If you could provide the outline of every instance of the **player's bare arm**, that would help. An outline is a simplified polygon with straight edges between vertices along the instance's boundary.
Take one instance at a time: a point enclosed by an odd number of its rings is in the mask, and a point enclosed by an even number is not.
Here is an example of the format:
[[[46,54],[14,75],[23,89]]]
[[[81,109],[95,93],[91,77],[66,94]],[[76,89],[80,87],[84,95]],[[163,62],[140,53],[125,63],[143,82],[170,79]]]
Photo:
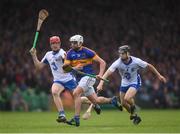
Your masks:
[[[167,82],[165,81],[167,81],[165,77],[161,75],[153,65],[148,63],[147,68],[150,70],[157,76],[159,80],[165,83]]]
[[[75,66],[74,65],[73,69],[78,70],[82,70],[83,66],[82,64],[79,64]]]
[[[39,61],[37,57],[36,50],[35,48],[31,48],[30,52],[35,66],[38,70],[42,69],[45,65],[45,64]]]
[[[98,76],[97,74],[97,78],[100,77],[102,77],[104,73],[106,66],[106,62],[101,58],[97,55],[92,59],[100,64],[99,65],[100,70]]]
[[[112,72],[109,70],[107,70],[103,76],[103,77],[101,78],[106,79],[114,72]],[[101,80],[98,86],[97,85],[97,89],[98,91],[103,90],[103,87],[104,81]]]
[[[84,67],[83,66],[82,64],[79,64],[77,65],[73,67],[71,67],[75,70],[80,70]],[[63,67],[67,66],[71,66],[71,62],[69,60],[65,60]]]

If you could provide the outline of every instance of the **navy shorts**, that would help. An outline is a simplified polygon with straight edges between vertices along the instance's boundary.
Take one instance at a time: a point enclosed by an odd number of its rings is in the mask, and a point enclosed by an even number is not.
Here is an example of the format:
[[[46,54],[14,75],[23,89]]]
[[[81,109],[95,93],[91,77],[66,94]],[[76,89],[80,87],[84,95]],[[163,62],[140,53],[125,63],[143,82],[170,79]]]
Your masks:
[[[72,79],[73,80],[68,81],[68,82],[54,81],[54,83],[57,83],[62,85],[63,87],[64,85],[64,88],[71,91],[75,89],[77,86],[77,85],[76,81]]]
[[[120,92],[126,93],[127,91],[130,87],[134,87],[137,91],[140,89],[141,85],[139,84],[130,84],[132,85],[125,86],[121,86],[119,89]]]

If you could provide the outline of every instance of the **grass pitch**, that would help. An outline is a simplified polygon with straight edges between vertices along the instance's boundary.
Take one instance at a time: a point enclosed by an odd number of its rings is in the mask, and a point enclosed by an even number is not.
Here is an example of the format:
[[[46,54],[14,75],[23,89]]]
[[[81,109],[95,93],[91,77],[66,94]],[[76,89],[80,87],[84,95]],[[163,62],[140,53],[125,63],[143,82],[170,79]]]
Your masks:
[[[89,120],[82,120],[81,118],[81,123],[80,127],[70,126],[63,124],[58,124],[55,120],[58,114],[54,112],[27,112],[29,113],[21,112],[0,112],[0,132],[7,133],[11,132],[20,133],[18,132],[25,133],[29,133],[33,132],[38,133],[90,133],[130,133],[128,132],[135,133],[173,133],[180,133],[180,110],[143,110],[139,112],[139,113],[142,118],[142,122],[137,126],[133,125],[132,121],[129,120],[129,116],[127,112],[122,112],[114,110],[110,111],[103,110],[101,115],[96,115],[94,112]],[[73,116],[73,112],[68,111],[70,112],[66,112],[67,118],[69,119]]]

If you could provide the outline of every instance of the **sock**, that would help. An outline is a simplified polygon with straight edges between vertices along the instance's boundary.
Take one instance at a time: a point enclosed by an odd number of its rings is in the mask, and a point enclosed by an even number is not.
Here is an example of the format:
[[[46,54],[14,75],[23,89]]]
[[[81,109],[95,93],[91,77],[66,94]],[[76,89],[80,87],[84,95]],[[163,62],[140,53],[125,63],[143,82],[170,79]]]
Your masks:
[[[96,108],[97,108],[101,107],[97,104],[94,104],[95,109]]]
[[[133,106],[130,106],[130,110],[132,115],[135,115],[136,114],[135,111],[136,108],[135,105],[131,105]]]
[[[112,97],[111,100],[110,104],[111,102],[111,104],[116,105],[117,104],[116,99],[116,97]]]
[[[65,114],[64,110],[60,111],[59,112],[59,116],[64,116],[65,118]]]
[[[79,115],[75,115],[74,118],[76,121],[79,121],[80,117]]]

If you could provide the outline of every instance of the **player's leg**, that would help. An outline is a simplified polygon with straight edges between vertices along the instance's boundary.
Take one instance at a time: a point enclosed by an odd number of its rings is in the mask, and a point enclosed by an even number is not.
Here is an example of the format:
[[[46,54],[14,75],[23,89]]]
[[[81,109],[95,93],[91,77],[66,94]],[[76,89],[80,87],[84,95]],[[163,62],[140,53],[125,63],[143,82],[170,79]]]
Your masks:
[[[121,104],[130,114],[130,106],[124,99],[125,95],[129,88],[129,86],[123,86],[125,87],[121,86],[120,87],[119,89],[120,93],[119,91],[120,95]]]
[[[74,99],[73,93],[77,86],[77,82],[73,79],[70,80],[70,81],[63,83],[63,85],[65,88],[65,90],[68,90],[73,98]]]
[[[91,98],[91,94],[95,94],[94,88],[92,86],[92,89],[90,89],[84,93],[84,95],[89,96],[89,100],[87,97],[81,97],[82,103],[85,103],[90,104],[90,105],[86,111],[82,116],[83,119],[86,120],[90,118],[91,116],[91,112],[93,108],[94,108],[97,114],[100,114],[101,110],[101,109],[97,104],[96,106],[91,102],[92,100],[95,104],[98,102],[95,101],[93,95]]]
[[[89,90],[85,92],[85,94],[92,103],[95,104],[95,105],[94,105],[96,109],[96,105],[99,106],[97,104],[111,104],[116,107],[120,110],[122,111],[122,107],[119,101],[118,97],[115,96],[111,98],[107,98],[102,96],[96,96],[98,95],[94,92],[94,88],[93,87],[89,87]],[[100,114],[99,111],[95,111],[98,113],[96,114]]]
[[[75,104],[75,116],[79,116],[80,115],[81,107],[81,96],[83,92],[83,89],[82,88],[78,86],[74,91],[73,93]]]
[[[119,98],[116,96],[111,97],[113,98],[107,98],[102,96],[98,96],[98,98],[96,94],[95,97],[95,98],[98,104],[111,104],[117,108],[122,111],[122,107],[119,101]]]
[[[79,126],[80,124],[79,119],[80,119],[79,117],[81,109],[81,94],[83,93],[83,89],[81,87],[77,86],[77,82],[73,79],[67,82],[63,83],[63,85],[67,91],[68,90],[70,92],[74,100],[75,104],[75,116],[69,121],[65,121],[67,124],[72,125]]]
[[[89,106],[85,113],[82,115],[82,118],[85,120],[89,119],[91,116],[91,112],[93,108],[94,107],[96,112],[98,114],[100,114],[101,110],[99,106],[98,108],[97,105],[95,108],[94,106],[93,102],[92,104],[90,100],[95,101],[93,100],[94,98],[95,97],[87,99],[89,98],[86,97],[81,97],[82,104],[83,103],[89,104]],[[106,101],[109,102],[109,98],[107,101],[105,98],[101,97],[96,97],[99,98],[99,101],[102,102]],[[95,92],[94,93],[95,95]]]
[[[80,118],[81,104],[81,96],[84,91],[82,87],[78,86],[77,86],[73,93],[75,105],[75,114],[73,118],[69,121],[65,122],[70,125],[74,125],[78,127],[79,125],[80,127]]]
[[[130,87],[126,93],[124,97],[124,101],[130,105],[130,112],[131,116],[130,114],[130,119],[134,121],[132,122],[136,125],[140,123],[141,122],[141,118],[139,117],[135,111],[136,107],[135,109],[135,103],[133,98],[134,98],[137,92],[137,89],[134,87]]]
[[[115,96],[114,95],[111,99],[110,103],[114,106],[119,110],[122,111],[123,109],[123,108],[119,100],[119,97]]]
[[[121,104],[130,114],[130,105],[124,101],[124,99],[125,93],[121,91],[120,92],[120,96]]]
[[[112,99],[111,98],[107,98],[102,96],[97,96],[97,95],[94,91],[91,95],[87,96],[90,101],[94,104],[98,104],[96,103],[101,104],[103,104],[110,103]]]
[[[64,88],[61,84],[57,83],[53,83],[51,90],[54,102],[58,111],[59,112],[57,121],[59,122],[63,122],[66,121],[65,114],[62,102],[60,97],[60,93],[64,90]]]
[[[81,96],[81,102],[87,104],[91,104],[91,101],[90,100],[94,101],[94,99],[96,99],[97,103],[100,104],[109,103],[111,100],[111,98],[107,98],[102,96],[96,97],[94,98],[94,96],[91,100],[91,97],[89,100],[87,97],[83,96],[82,98]],[[96,94],[96,96],[97,96],[97,95]]]
[[[97,97],[97,96],[93,87],[93,84],[94,86],[96,80],[95,78],[91,78],[91,77],[86,76],[84,77],[83,77],[79,84],[81,84],[79,85],[83,88],[84,92],[84,95],[90,100],[93,105],[92,107],[95,109],[96,113],[100,114],[101,110],[100,106],[96,103],[98,103],[97,100],[98,102]],[[90,109],[89,111],[91,111]]]
[[[81,102],[85,104],[92,104],[92,102],[90,100],[94,101],[94,99],[96,99],[96,101],[98,104],[106,104],[106,103],[111,103],[112,100],[112,98],[107,98],[102,96],[97,96],[97,94],[94,93],[95,95],[93,95],[98,97],[92,97],[92,99],[90,98],[89,100],[86,96],[81,97]],[[115,97],[114,98],[115,98]],[[117,97],[116,97],[117,98]],[[117,100],[118,100],[118,99]]]
[[[134,87],[130,87],[126,93],[124,97],[124,100],[126,104],[127,102],[130,106],[130,111],[132,115],[134,114],[135,110],[135,101],[134,103],[133,99],[135,96],[137,92],[137,89]]]
[[[94,108],[94,109],[98,115],[99,114],[101,113],[101,109],[99,105],[98,104],[100,100],[98,100],[97,94],[95,92],[93,87],[89,87],[89,90],[85,91],[85,96],[87,96],[87,97],[93,105],[92,104],[92,108]],[[107,100],[102,100],[105,101],[109,101]],[[90,111],[91,113],[91,110]]]
[[[86,97],[81,97],[82,102],[89,103],[87,104],[91,103],[91,104],[88,108],[86,112],[83,114],[82,118],[86,120],[90,118],[92,109],[93,109],[93,106],[97,114],[100,114],[101,110],[100,106],[96,104],[105,104],[109,103],[113,105],[118,108],[118,109],[122,111],[122,107],[117,97],[109,98],[108,98],[101,96],[97,96],[97,95],[94,90],[93,86],[91,86],[91,88],[90,86],[86,92],[85,90],[85,96],[88,96],[88,99],[91,101],[88,101]]]

